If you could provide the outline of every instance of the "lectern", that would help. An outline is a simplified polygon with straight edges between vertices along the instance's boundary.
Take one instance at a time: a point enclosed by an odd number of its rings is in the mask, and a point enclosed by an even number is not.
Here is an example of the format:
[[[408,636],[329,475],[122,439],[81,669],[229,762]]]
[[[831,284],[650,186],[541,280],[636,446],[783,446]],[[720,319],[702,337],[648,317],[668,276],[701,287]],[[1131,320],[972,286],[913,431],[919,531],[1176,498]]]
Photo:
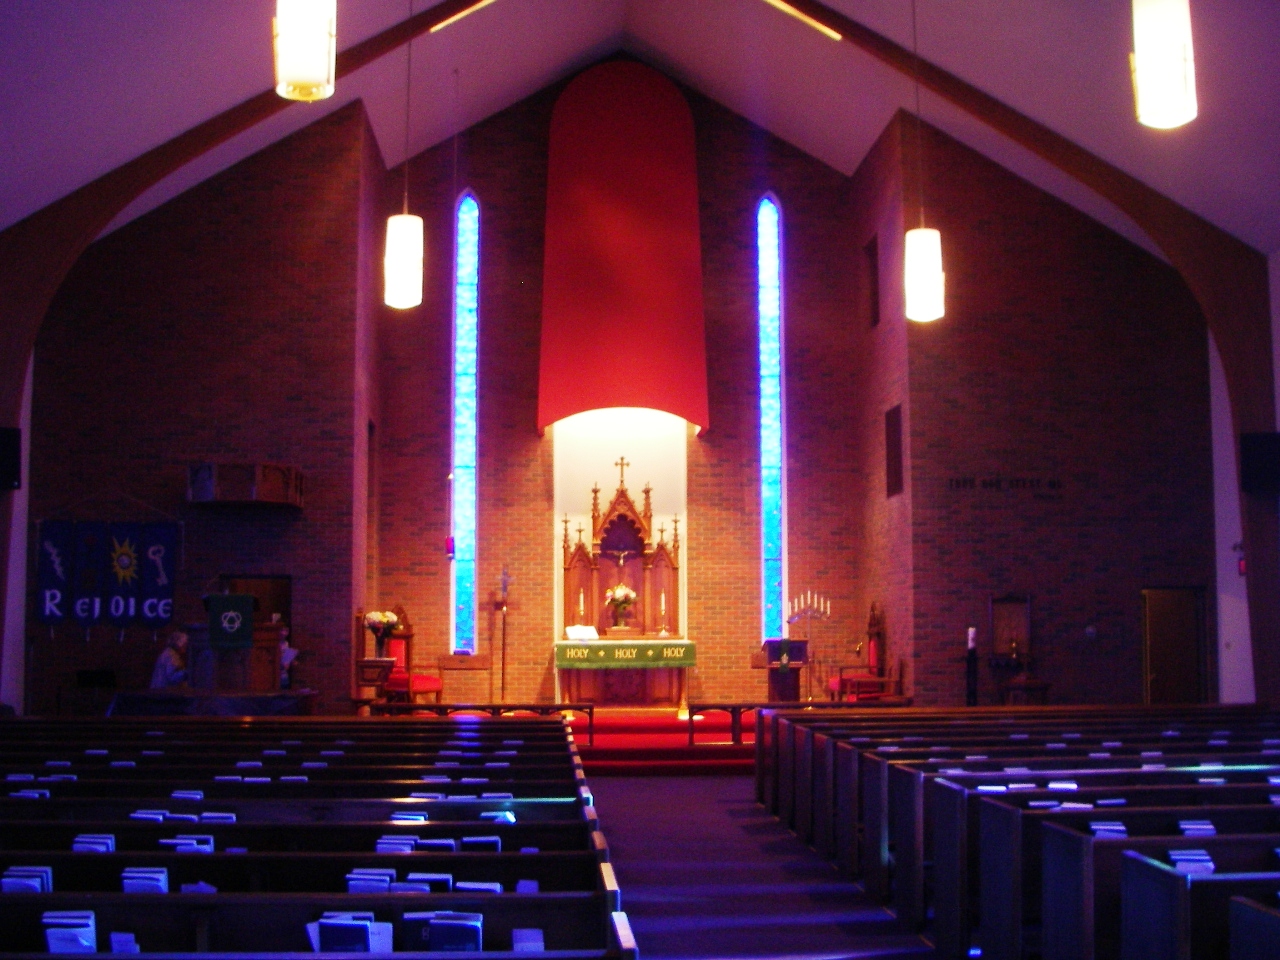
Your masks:
[[[768,670],[768,697],[770,702],[789,702],[800,700],[800,669],[808,665],[807,640],[768,639],[763,642],[764,657]]]

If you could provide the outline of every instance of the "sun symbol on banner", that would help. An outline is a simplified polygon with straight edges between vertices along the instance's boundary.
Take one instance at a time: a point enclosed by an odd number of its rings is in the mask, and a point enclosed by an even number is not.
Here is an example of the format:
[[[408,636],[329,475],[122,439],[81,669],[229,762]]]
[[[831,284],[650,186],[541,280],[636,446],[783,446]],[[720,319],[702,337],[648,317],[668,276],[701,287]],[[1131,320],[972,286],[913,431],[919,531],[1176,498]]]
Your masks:
[[[112,562],[112,568],[117,578],[119,585],[131,584],[137,577],[137,555],[135,547],[131,540],[127,539],[122,543],[113,537]]]

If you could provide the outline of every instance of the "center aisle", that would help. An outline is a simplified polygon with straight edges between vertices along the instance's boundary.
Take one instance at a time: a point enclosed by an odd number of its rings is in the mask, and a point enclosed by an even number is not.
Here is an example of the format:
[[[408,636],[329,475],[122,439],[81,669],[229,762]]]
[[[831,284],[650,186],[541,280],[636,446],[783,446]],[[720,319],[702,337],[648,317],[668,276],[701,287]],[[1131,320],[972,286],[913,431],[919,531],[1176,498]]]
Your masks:
[[[817,960],[863,957],[919,957],[932,951],[921,937],[900,932],[890,912],[868,902],[858,885],[842,880],[831,867],[754,802],[752,778],[748,777],[595,777],[590,780],[624,901],[643,960],[733,960],[737,958],[799,958]]]

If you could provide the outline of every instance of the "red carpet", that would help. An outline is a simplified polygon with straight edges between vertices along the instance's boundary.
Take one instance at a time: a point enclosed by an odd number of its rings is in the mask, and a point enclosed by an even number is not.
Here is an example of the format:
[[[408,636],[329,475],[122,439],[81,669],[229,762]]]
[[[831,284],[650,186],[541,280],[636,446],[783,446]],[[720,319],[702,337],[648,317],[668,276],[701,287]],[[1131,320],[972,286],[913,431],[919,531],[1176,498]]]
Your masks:
[[[577,714],[571,723],[587,775],[644,775],[737,774],[751,772],[754,761],[754,719],[750,714],[744,721],[743,744],[732,745],[730,719],[727,713],[710,712],[696,722],[695,747],[688,747],[688,721],[679,719],[674,709],[598,707],[595,712],[595,746],[588,745],[586,715]]]

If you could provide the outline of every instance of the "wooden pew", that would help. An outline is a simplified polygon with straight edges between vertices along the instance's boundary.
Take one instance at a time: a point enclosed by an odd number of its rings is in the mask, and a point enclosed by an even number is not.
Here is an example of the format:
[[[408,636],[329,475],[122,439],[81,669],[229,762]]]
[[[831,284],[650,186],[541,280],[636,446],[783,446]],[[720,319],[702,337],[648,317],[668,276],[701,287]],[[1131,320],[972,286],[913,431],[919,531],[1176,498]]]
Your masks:
[[[1273,905],[1268,906],[1246,897],[1232,897],[1229,908],[1230,952],[1231,960],[1280,960],[1280,910]]]
[[[1121,957],[1127,960],[1229,960],[1229,901],[1237,896],[1269,901],[1280,887],[1280,859],[1274,849],[1280,845],[1280,834],[1263,837],[1230,837],[1200,838],[1196,845],[1209,851],[1218,866],[1213,874],[1186,875],[1176,872],[1168,862],[1131,848],[1122,852],[1121,887]]]
[[[96,894],[51,893],[0,895],[0,929],[6,931],[0,957],[13,954],[48,957],[40,916],[47,910],[94,910],[100,946],[110,931],[134,932],[143,951],[199,952],[204,960],[217,960],[216,953],[237,952],[256,957],[275,951],[304,953],[313,956],[305,930],[306,923],[316,920],[326,911],[366,910],[402,929],[404,913],[431,910],[483,913],[485,951],[511,951],[513,927],[543,929],[547,949],[586,952],[594,958],[621,957],[609,947],[615,940],[612,912],[606,910],[613,893],[593,892],[483,895],[447,893],[417,895],[281,893],[265,894]]]
[[[52,795],[30,799],[0,795],[0,860],[5,866],[42,865],[54,868],[54,893],[0,895],[0,929],[22,931],[18,937],[0,938],[0,956],[45,955],[40,914],[49,909],[94,909],[102,943],[111,929],[135,932],[147,953],[197,951],[206,957],[237,950],[257,958],[267,951],[310,951],[304,927],[326,909],[369,910],[399,925],[405,910],[444,909],[484,913],[486,952],[512,956],[511,929],[522,926],[543,929],[548,950],[603,960],[629,960],[637,955],[573,739],[561,721],[476,721],[242,722],[147,718],[143,721],[82,724],[27,721],[19,728],[0,726],[0,775],[25,771],[34,777],[8,781],[9,793],[38,788]],[[346,875],[355,867],[391,867],[403,881],[409,871],[453,874],[456,880],[498,881],[510,892],[518,880],[537,880],[539,892],[346,894]],[[377,838],[387,835],[431,836],[499,835],[504,852],[378,854]],[[119,891],[124,866],[163,866],[174,890],[197,879],[218,887],[219,893],[124,894]],[[139,807],[190,816],[207,811],[236,814],[236,823],[131,820]],[[115,833],[119,845],[115,853],[72,853],[67,842],[82,832]],[[218,853],[175,853],[158,842],[180,833],[213,835]],[[427,822],[393,823],[391,815],[405,812],[425,814]],[[490,811],[512,813],[516,823],[479,819]],[[44,770],[75,773],[77,780],[43,779]],[[501,767],[487,766],[514,738],[520,749],[502,751]],[[174,797],[174,791],[200,790],[201,799]],[[270,781],[213,779],[235,775]],[[410,798],[412,791],[444,798]],[[45,769],[45,758],[65,761]]]
[[[1203,847],[1200,842],[1234,834],[1249,835],[1280,834],[1280,809],[1269,803],[1249,806],[1184,805],[1167,808],[1106,808],[1090,811],[1022,811],[988,799],[979,803],[984,831],[982,845],[982,927],[980,938],[986,956],[1021,957],[1027,943],[1027,931],[1040,932],[1045,960],[1119,955],[1119,851],[1126,848],[1160,850]],[[1126,824],[1128,840],[1095,838],[1088,823],[1099,818]],[[1177,824],[1180,819],[1209,819],[1215,824],[1219,837],[1184,837]],[[1010,825],[1020,822],[1023,843],[1001,862],[998,854],[1009,849]]]
[[[1044,785],[1053,780],[1084,782],[1099,784],[1122,783],[1128,778],[1168,773],[1192,783],[1202,777],[1238,782],[1270,774],[1280,776],[1280,756],[1266,758],[1272,764],[1247,763],[1258,756],[1195,752],[1167,758],[1161,769],[1141,770],[1133,758],[1115,757],[1096,759],[1073,757],[1045,760],[1032,757],[1021,758],[1007,770],[997,762],[967,763],[963,773],[953,772],[947,761],[897,764],[869,753],[862,755],[864,836],[868,849],[892,850],[892,857],[864,857],[863,872],[869,894],[892,900],[900,919],[916,926],[923,925],[926,904],[925,883],[926,851],[932,843],[933,810],[926,808],[925,782],[940,776],[964,784],[997,786],[1014,782]],[[1226,763],[1224,767],[1202,767],[1200,763]],[[1241,764],[1241,770],[1232,769],[1233,759]]]

